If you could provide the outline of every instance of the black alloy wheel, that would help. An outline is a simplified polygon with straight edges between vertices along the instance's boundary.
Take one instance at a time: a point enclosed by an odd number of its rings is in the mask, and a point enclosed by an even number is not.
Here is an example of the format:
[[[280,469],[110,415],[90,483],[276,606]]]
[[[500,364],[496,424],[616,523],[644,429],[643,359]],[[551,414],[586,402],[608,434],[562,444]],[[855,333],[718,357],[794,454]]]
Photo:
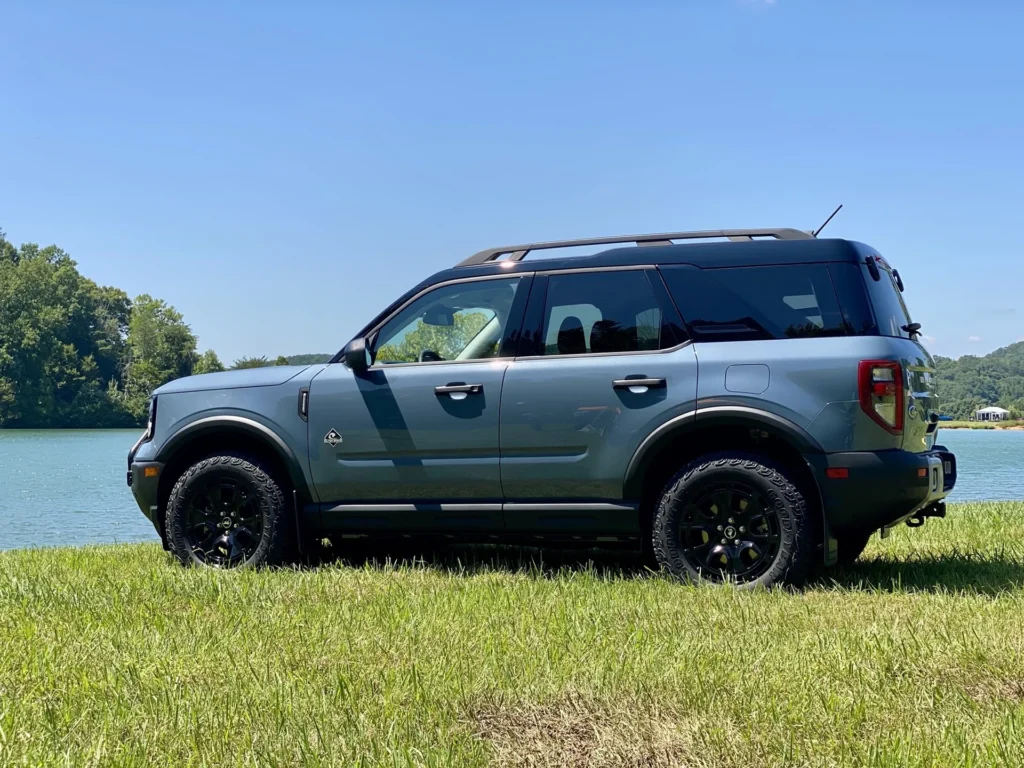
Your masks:
[[[757,579],[770,568],[779,552],[781,539],[778,515],[759,491],[747,483],[738,481],[706,482],[694,491],[693,500],[684,507],[679,527],[680,553],[690,567],[704,578],[745,582]]]
[[[204,478],[185,504],[185,539],[197,560],[212,567],[229,568],[249,559],[260,545],[263,529],[263,518],[254,489],[235,477],[215,477]]]

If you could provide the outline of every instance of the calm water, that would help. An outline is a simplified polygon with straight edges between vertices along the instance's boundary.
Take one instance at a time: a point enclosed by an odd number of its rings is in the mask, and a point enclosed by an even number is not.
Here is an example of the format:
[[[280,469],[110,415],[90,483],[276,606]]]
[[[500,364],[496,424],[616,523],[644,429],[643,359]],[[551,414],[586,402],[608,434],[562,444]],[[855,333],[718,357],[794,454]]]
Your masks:
[[[157,540],[154,530],[138,509],[125,482],[126,455],[140,430],[104,430],[100,431],[0,431],[0,549],[36,546],[75,545],[89,543]],[[951,501],[1024,499],[1024,431],[946,430],[940,440],[957,454],[960,476]]]

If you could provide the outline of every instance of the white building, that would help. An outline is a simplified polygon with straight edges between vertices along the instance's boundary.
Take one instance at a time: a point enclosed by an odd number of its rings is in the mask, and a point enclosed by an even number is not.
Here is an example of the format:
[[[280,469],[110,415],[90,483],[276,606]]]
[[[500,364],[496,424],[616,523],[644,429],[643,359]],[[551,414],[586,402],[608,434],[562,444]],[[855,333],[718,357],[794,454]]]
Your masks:
[[[975,415],[975,419],[979,421],[1001,421],[1010,418],[1010,412],[1006,409],[995,406],[989,406],[976,411]]]

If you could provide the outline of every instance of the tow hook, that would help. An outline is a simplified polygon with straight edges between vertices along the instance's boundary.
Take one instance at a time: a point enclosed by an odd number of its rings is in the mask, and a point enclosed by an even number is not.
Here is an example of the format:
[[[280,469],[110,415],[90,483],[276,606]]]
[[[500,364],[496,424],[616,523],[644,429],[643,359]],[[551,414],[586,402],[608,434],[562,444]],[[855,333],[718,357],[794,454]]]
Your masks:
[[[939,501],[921,510],[906,521],[906,526],[914,528],[924,525],[927,517],[946,518],[946,505],[944,501]]]

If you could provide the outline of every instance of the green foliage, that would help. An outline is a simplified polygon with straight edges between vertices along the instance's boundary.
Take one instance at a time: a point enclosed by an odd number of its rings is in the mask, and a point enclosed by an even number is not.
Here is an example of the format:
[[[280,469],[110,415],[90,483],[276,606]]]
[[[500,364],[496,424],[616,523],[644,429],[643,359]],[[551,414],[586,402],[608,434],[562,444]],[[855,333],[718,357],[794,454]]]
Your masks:
[[[381,362],[413,362],[418,360],[421,353],[425,350],[436,352],[442,359],[451,360],[464,350],[469,343],[489,321],[489,317],[481,312],[464,313],[459,312],[454,315],[454,324],[447,326],[429,325],[419,320],[414,328],[406,333],[399,343],[385,343],[376,350],[375,360]]]
[[[306,365],[326,363],[334,356],[333,353],[313,353],[311,354],[303,354],[286,356],[289,365]]]
[[[976,409],[990,405],[996,405],[1009,409],[1013,418],[1024,418],[1024,342],[1018,342],[981,357],[969,355],[954,359],[935,356],[938,380],[941,411],[957,419],[967,419],[973,417]]]
[[[266,367],[272,365],[266,356],[262,356],[260,357],[244,357],[237,359],[233,362],[232,369],[238,370],[241,369],[248,369]]]
[[[171,379],[190,374],[196,361],[195,338],[179,313],[162,301],[143,295],[132,302],[122,290],[99,286],[81,275],[69,255],[55,246],[41,248],[31,242],[15,248],[0,232],[0,427],[101,427],[128,426],[144,422],[150,391]]]
[[[225,371],[225,367],[220,360],[216,353],[212,350],[208,350],[199,356],[193,368],[193,374],[201,374]]]
[[[273,364],[276,366],[286,366],[290,364],[288,360],[285,356],[278,356]]]

